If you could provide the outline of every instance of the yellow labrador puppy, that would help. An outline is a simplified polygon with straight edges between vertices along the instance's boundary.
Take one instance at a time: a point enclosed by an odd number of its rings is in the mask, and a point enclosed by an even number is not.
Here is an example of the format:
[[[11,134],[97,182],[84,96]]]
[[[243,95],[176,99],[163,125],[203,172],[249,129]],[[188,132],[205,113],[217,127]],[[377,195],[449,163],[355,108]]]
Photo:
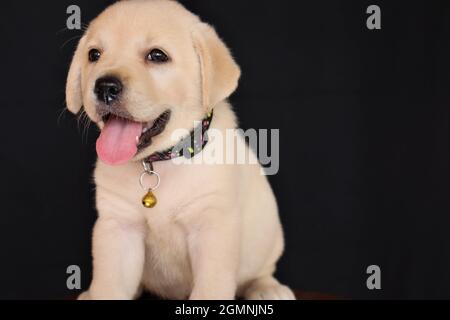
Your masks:
[[[197,158],[210,147],[204,134],[197,136],[201,142],[193,141],[193,147],[174,149],[174,133],[178,130],[189,133],[199,124],[203,130],[222,132],[236,128],[236,118],[226,99],[236,88],[240,72],[229,51],[213,29],[176,2],[169,0],[131,0],[119,2],[109,7],[93,21],[79,43],[69,71],[66,90],[67,108],[75,114],[83,110],[102,130],[96,146],[99,159],[95,167],[96,204],[99,216],[93,232],[93,279],[89,289],[81,295],[80,299],[133,299],[144,288],[162,297],[173,299],[233,299],[237,296],[249,299],[294,299],[293,292],[273,277],[276,263],[283,251],[283,236],[273,193],[258,164],[233,165],[197,163],[176,164],[173,160],[179,156]],[[237,147],[249,148],[241,137]],[[149,190],[146,195],[141,186]]]

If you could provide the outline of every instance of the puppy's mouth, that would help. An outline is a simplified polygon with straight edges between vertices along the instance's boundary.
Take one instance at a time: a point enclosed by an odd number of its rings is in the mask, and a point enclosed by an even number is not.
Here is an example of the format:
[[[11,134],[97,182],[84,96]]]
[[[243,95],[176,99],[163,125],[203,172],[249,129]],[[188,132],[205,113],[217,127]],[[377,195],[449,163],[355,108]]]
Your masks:
[[[170,119],[171,112],[167,110],[160,115],[155,119],[149,122],[136,121],[127,115],[121,114],[110,113],[103,115],[102,119],[104,126],[98,139],[96,145],[97,154],[102,161],[110,165],[118,165],[126,163],[142,150],[151,145],[152,138],[162,133]]]

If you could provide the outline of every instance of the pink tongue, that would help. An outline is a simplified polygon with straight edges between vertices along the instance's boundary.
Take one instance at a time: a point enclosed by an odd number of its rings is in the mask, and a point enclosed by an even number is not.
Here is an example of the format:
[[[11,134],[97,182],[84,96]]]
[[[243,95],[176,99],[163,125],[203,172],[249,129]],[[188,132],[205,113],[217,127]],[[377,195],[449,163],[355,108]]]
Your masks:
[[[119,165],[128,162],[137,152],[137,144],[136,137],[140,137],[142,130],[142,123],[135,122],[121,118],[111,116],[105,125],[96,143],[96,147],[97,153],[100,159],[107,164],[112,165]]]

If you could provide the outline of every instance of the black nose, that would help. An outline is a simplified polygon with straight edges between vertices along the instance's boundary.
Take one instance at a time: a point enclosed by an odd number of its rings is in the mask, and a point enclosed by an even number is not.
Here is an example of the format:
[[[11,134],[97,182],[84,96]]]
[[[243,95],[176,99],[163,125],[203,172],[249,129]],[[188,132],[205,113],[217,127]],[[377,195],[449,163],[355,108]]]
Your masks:
[[[123,87],[121,81],[115,77],[108,76],[97,79],[95,86],[94,91],[97,97],[97,99],[103,102],[108,105],[112,103],[119,98]]]

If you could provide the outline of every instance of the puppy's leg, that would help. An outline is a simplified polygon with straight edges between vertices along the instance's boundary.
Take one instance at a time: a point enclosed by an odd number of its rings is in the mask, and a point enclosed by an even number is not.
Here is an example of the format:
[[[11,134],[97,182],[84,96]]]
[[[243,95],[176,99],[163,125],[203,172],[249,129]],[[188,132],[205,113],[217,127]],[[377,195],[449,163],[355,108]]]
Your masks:
[[[205,212],[202,216],[208,218],[200,224],[191,225],[188,243],[194,281],[193,289],[189,300],[231,300],[235,298],[236,288],[236,278],[239,259],[239,233],[236,221],[233,217],[228,217],[224,219],[218,214],[211,212]]]
[[[139,225],[129,223],[110,218],[99,218],[95,224],[93,236],[93,279],[89,291],[80,296],[81,299],[130,299],[134,298],[138,290],[142,277],[145,255],[144,228]]]
[[[245,300],[294,300],[296,299],[291,289],[288,287],[279,283],[273,276],[266,276],[253,280],[249,285],[245,291],[244,296]]]

